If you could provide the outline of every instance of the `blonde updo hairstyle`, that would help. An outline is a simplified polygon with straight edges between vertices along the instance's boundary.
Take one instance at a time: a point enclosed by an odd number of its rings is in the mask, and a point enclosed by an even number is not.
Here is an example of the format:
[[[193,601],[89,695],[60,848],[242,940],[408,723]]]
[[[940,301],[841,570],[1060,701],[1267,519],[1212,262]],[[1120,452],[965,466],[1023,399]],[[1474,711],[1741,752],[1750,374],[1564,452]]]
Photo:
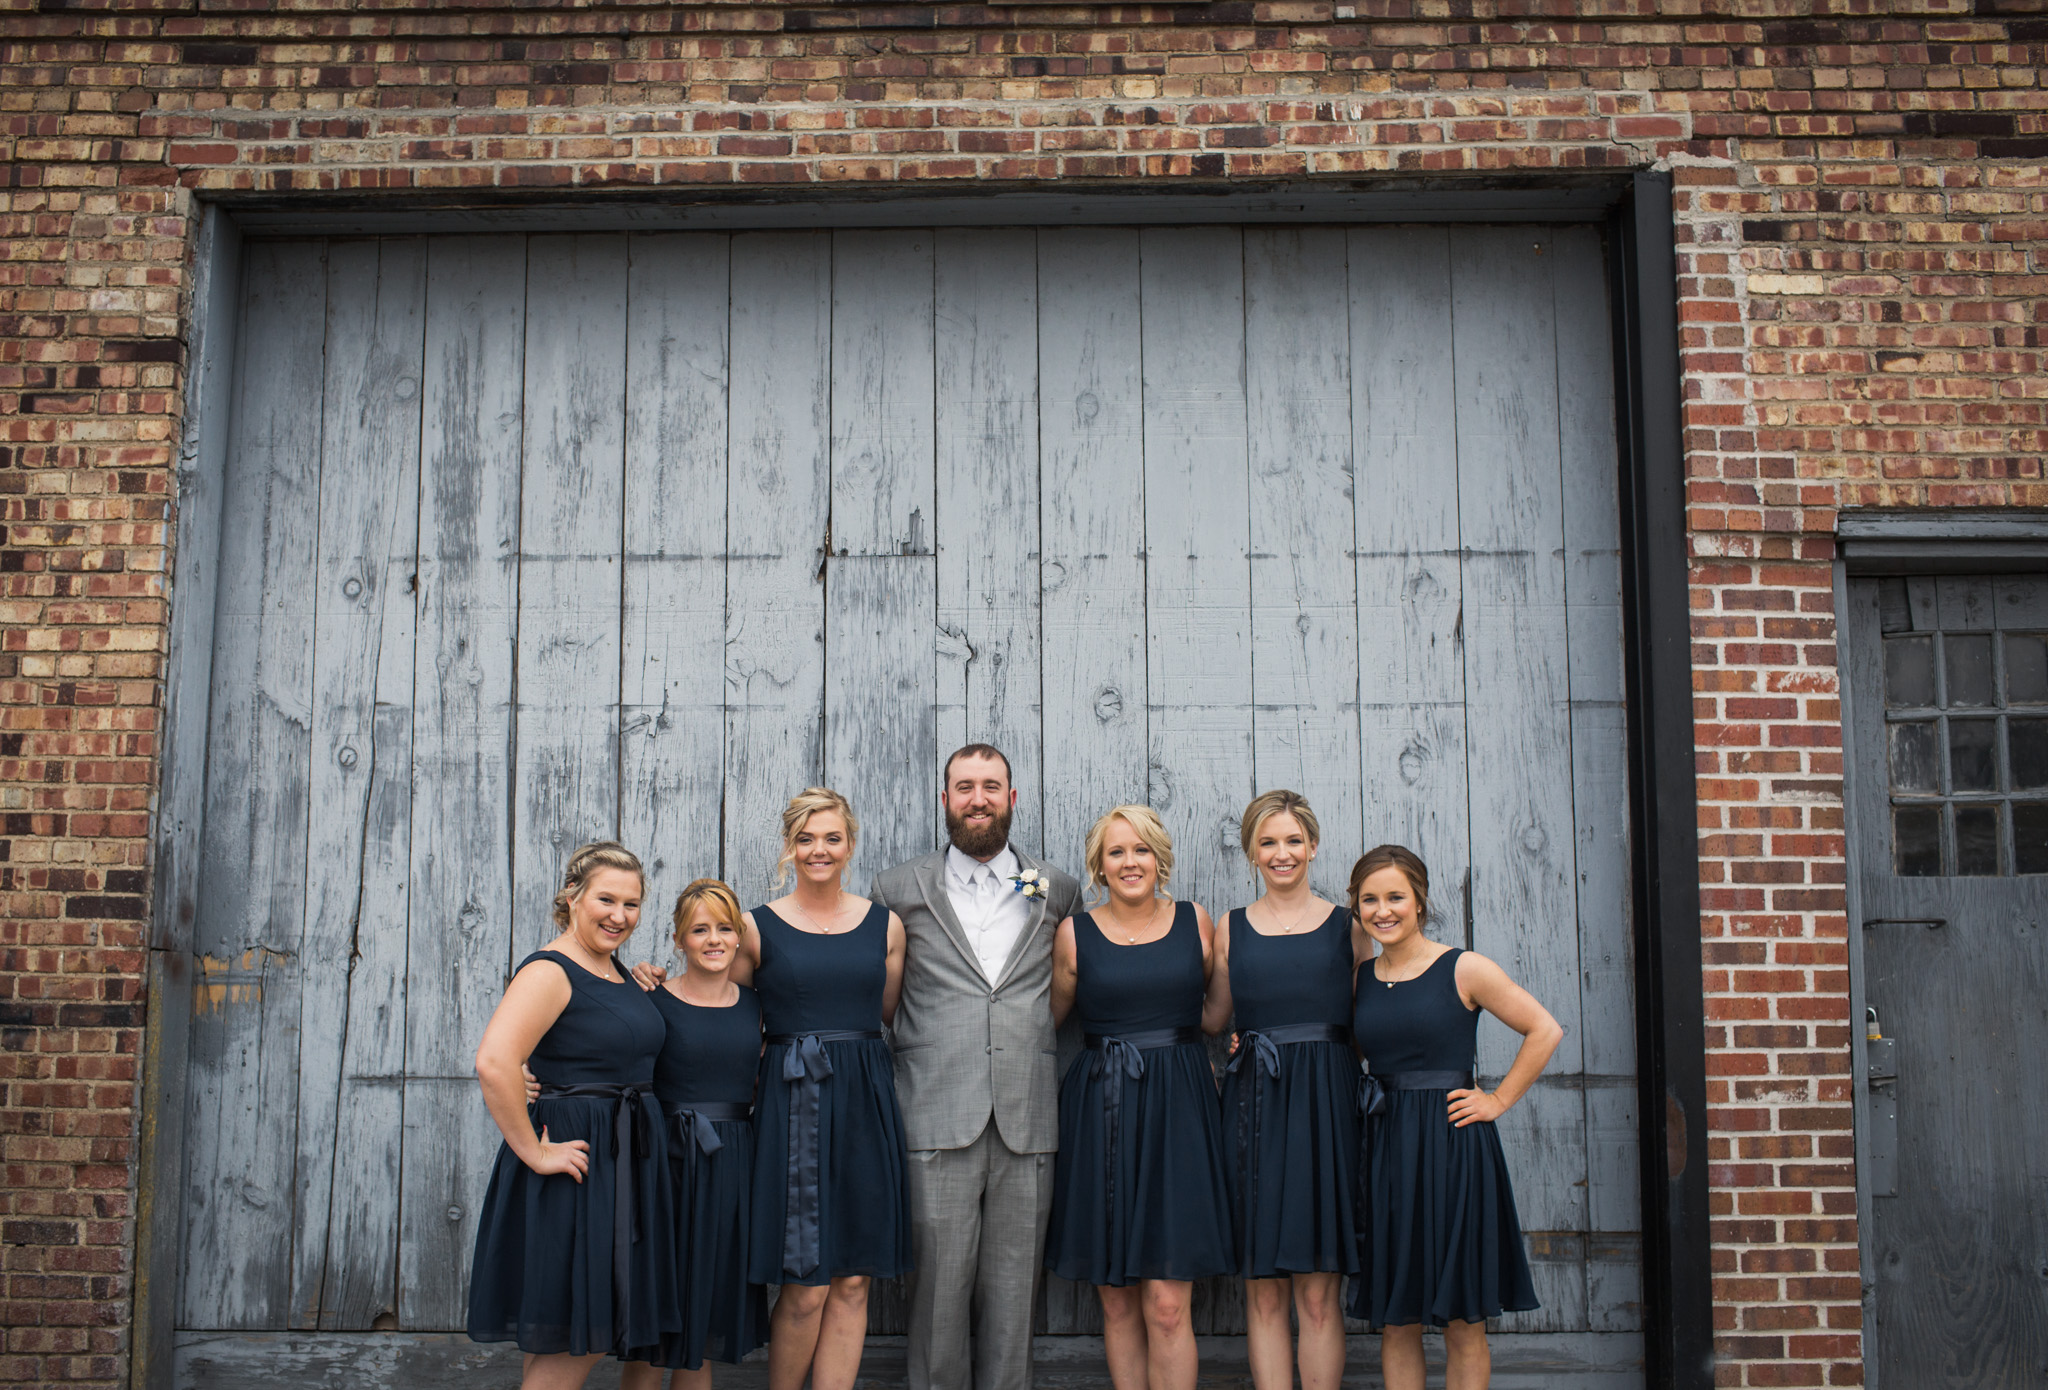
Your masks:
[[[641,879],[644,892],[644,870],[640,860],[616,841],[607,840],[582,845],[572,853],[563,874],[563,883],[553,900],[553,919],[558,926],[566,928],[571,925],[573,904],[581,896],[593,874],[604,869],[615,869],[631,873]]]
[[[713,917],[726,923],[744,938],[745,926],[741,907],[734,891],[724,881],[714,878],[700,878],[687,885],[677,897],[671,917],[673,941],[678,951],[683,950],[683,933],[699,906],[707,907]]]
[[[1164,896],[1174,861],[1171,839],[1156,811],[1145,804],[1125,804],[1113,808],[1098,818],[1089,831],[1085,841],[1084,860],[1092,884],[1106,889],[1105,850],[1107,834],[1112,821],[1123,819],[1153,853],[1159,868],[1155,895]]]
[[[1363,882],[1373,874],[1385,868],[1396,868],[1407,879],[1415,900],[1418,926],[1426,926],[1429,921],[1429,880],[1426,865],[1414,852],[1401,845],[1383,844],[1371,849],[1361,856],[1352,869],[1348,886],[1348,902],[1351,913],[1356,919]]]
[[[796,856],[795,838],[813,815],[823,811],[837,812],[846,823],[849,846],[858,845],[859,823],[848,800],[835,790],[823,787],[810,787],[790,799],[781,816],[783,848],[777,863],[776,882],[779,886],[788,879]]]
[[[1250,860],[1259,829],[1265,821],[1278,814],[1289,814],[1297,820],[1305,834],[1310,848],[1318,848],[1320,839],[1319,821],[1305,798],[1293,790],[1277,789],[1256,796],[1245,808],[1240,822],[1240,843],[1245,856]]]

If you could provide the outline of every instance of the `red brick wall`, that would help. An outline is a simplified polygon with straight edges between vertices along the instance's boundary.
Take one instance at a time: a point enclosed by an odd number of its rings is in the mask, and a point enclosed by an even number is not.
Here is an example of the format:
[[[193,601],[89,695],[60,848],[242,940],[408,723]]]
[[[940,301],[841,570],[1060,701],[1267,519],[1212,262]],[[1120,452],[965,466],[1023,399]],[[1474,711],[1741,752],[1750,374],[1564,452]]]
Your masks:
[[[1776,19],[1657,16],[1643,0],[1385,0],[1189,5],[489,8],[484,4],[128,0],[0,1],[0,248],[0,906],[0,1382],[114,1382],[126,1374],[148,812],[155,759],[191,191],[543,189],[759,183],[1248,177],[1565,170],[1669,163],[1678,180],[1691,513],[1716,1285],[1724,1385],[1856,1384],[1861,1374],[1850,1107],[1840,745],[1827,532],[1844,504],[2048,504],[2041,344],[2048,331],[2048,95],[2041,83],[2048,24],[2027,0],[1938,0]]]

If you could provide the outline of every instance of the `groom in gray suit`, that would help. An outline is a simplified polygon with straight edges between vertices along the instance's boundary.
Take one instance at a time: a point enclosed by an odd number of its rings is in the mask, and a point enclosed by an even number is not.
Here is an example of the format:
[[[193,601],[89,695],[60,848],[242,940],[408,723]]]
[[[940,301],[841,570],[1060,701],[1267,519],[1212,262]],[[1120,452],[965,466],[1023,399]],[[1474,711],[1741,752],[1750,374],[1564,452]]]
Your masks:
[[[969,744],[949,757],[941,780],[949,847],[879,873],[869,895],[903,920],[908,942],[900,1002],[893,1029],[896,1086],[906,1131],[915,1269],[908,1330],[909,1390],[1030,1390],[1033,1306],[1051,1200],[1058,1088],[1050,997],[1052,943],[1056,926],[1079,905],[1079,883],[1008,845],[1015,796],[1008,759],[990,744]]]

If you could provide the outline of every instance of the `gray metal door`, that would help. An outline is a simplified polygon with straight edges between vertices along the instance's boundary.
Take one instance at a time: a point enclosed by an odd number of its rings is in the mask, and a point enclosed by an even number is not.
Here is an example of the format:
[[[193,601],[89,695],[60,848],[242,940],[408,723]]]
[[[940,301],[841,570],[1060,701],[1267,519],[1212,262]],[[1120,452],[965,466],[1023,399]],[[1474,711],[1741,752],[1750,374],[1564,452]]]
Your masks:
[[[1848,638],[1864,994],[1877,1033],[1866,1044],[1867,1123],[1859,1145],[1871,1201],[1872,1380],[1885,1390],[2048,1385],[2048,1090],[2040,1071],[2048,1050],[2048,576],[1893,577],[1854,581]]]
[[[1221,912],[1252,895],[1235,819],[1256,788],[1295,786],[1327,827],[1320,887],[1335,896],[1363,846],[1400,839],[1431,858],[1447,932],[1503,960],[1568,1027],[1550,1072],[1503,1124],[1544,1309],[1505,1322],[1548,1346],[1637,1345],[1640,1292],[1617,481],[1603,249],[1593,227],[1206,227],[658,234],[252,242],[247,251],[212,677],[180,1326],[191,1330],[460,1328],[477,1205],[498,1138],[478,1098],[469,1059],[512,964],[547,938],[555,874],[575,841],[615,833],[648,856],[656,905],[696,874],[724,873],[751,902],[768,893],[784,797],[818,779],[846,789],[865,821],[854,879],[937,842],[936,760],[970,736],[1002,743],[1019,767],[1018,840],[1072,867],[1092,816],[1127,798],[1160,805],[1180,844],[1174,886]],[[1045,1297],[1049,1331],[1093,1329],[1093,1293],[1056,1284]],[[1234,1283],[1202,1292],[1203,1331],[1242,1327]],[[1514,1040],[1488,1024],[1481,1071],[1504,1072]],[[635,951],[668,953],[651,910]],[[873,1300],[878,1330],[902,1314],[888,1290]]]

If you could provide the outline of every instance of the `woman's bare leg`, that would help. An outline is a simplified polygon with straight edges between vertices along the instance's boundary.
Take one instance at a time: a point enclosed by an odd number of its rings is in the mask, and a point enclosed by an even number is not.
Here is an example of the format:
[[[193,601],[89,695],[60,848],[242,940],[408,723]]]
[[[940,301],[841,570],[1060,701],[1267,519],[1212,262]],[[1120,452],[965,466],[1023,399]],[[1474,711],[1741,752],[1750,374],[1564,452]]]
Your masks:
[[[1293,1346],[1289,1321],[1290,1279],[1284,1275],[1277,1278],[1246,1279],[1245,1283],[1248,1359],[1255,1390],[1293,1390]],[[1303,1390],[1311,1390],[1305,1380]]]
[[[829,1292],[829,1288],[786,1284],[781,1288],[771,1316],[769,1348],[769,1390],[803,1390],[804,1383],[810,1375],[820,1336],[820,1326]]]
[[[668,1390],[712,1390],[712,1368],[708,1362],[694,1370],[678,1368],[671,1373]]]
[[[1339,1390],[1347,1353],[1341,1306],[1341,1276],[1333,1271],[1293,1275],[1293,1290],[1298,1332],[1298,1355],[1302,1390]]]
[[[1185,1280],[1146,1280],[1141,1283],[1147,1352],[1147,1375],[1149,1390],[1194,1390],[1197,1374],[1197,1356],[1190,1312],[1193,1285]]]
[[[1446,1390],[1487,1390],[1490,1383],[1490,1349],[1487,1342],[1484,1322],[1451,1321],[1445,1329],[1446,1353]]]
[[[1105,1353],[1114,1390],[1147,1390],[1147,1339],[1140,1287],[1096,1286],[1103,1312]]]
[[[524,1359],[522,1390],[580,1390],[590,1373],[603,1358],[602,1354],[575,1356],[565,1353],[529,1354]]]
[[[1425,1370],[1422,1343],[1422,1326],[1417,1323],[1401,1326],[1387,1326],[1382,1329],[1381,1364],[1385,1390],[1425,1390]]]
[[[864,1276],[837,1276],[832,1279],[819,1324],[811,1370],[811,1390],[851,1390],[858,1376],[866,1332],[869,1279]]]

